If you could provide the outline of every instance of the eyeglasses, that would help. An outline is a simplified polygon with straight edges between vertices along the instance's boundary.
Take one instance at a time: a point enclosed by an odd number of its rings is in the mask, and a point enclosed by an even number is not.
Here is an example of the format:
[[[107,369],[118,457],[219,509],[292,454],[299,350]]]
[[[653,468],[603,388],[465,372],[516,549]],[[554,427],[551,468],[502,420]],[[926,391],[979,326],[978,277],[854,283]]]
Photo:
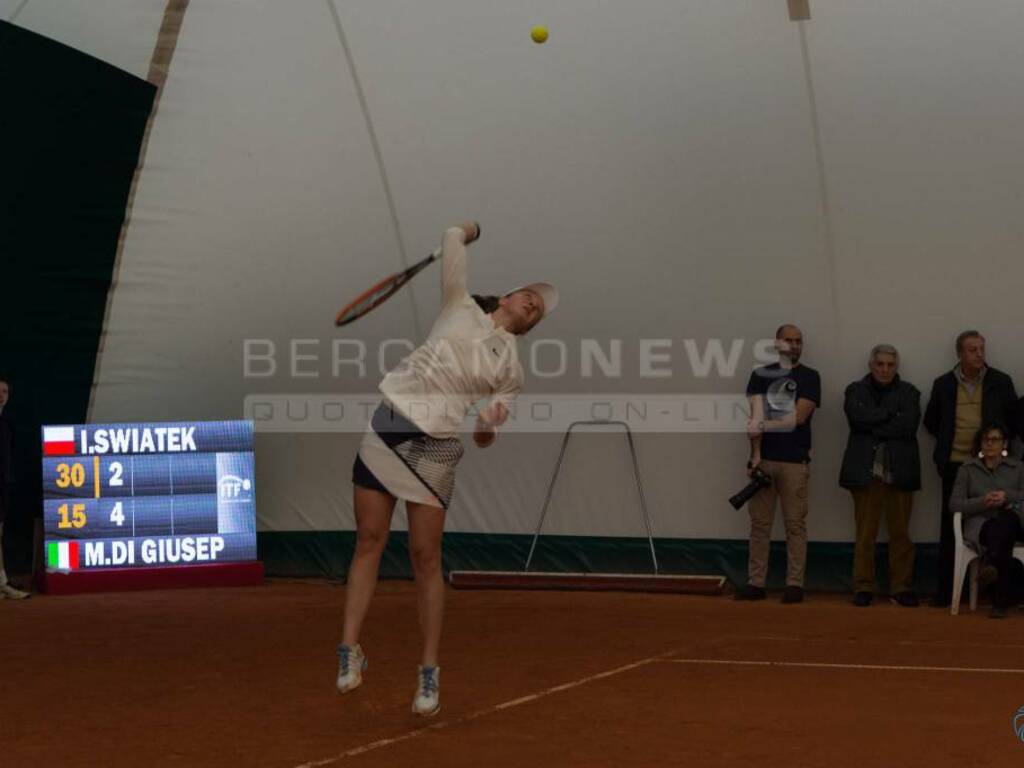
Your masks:
[[[1001,436],[983,436],[981,443],[997,443],[1005,441],[1005,437],[1000,435]]]

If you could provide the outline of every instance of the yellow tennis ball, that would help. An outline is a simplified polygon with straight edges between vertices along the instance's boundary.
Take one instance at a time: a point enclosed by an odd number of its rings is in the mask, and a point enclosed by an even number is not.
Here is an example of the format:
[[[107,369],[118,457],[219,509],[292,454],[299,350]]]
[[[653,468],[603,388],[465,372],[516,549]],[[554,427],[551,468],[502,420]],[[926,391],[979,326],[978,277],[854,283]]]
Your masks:
[[[548,31],[546,27],[541,25],[539,25],[532,28],[531,33],[531,37],[534,42],[540,44],[544,43],[548,38]]]

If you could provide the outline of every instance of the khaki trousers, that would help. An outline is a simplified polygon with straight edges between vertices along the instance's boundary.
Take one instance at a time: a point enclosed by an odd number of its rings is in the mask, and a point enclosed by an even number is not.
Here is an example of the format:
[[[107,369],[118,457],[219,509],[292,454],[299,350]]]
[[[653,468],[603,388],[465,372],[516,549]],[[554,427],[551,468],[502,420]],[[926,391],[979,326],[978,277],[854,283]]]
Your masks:
[[[875,546],[881,519],[885,516],[889,537],[890,595],[912,590],[915,549],[910,539],[908,530],[912,506],[912,493],[899,490],[876,479],[868,487],[851,489],[855,508],[856,539],[854,557],[854,591],[874,593],[875,589]]]
[[[762,461],[759,467],[772,478],[772,485],[761,489],[751,500],[748,506],[751,523],[748,570],[748,583],[755,586],[764,588],[767,573],[772,529],[777,499],[781,501],[782,514],[785,527],[787,554],[787,586],[803,587],[805,572],[807,540],[806,524],[809,477],[809,463]]]

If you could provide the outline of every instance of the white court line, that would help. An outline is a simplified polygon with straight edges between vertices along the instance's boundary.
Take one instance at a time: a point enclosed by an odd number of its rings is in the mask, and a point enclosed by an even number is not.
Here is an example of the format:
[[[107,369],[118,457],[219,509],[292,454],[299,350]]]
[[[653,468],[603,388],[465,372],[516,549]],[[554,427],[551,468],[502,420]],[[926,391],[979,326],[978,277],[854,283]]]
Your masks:
[[[762,661],[707,659],[664,659],[667,663],[689,664],[753,666],[774,667],[818,668],[829,669],[870,670],[944,672],[975,673],[1024,674],[1024,669],[975,668],[969,667],[946,667],[852,664],[797,662]]]
[[[835,638],[825,637],[772,636],[766,635],[750,636],[746,635],[731,635],[720,637],[720,642],[743,640],[760,640],[784,642],[814,643],[819,642],[835,642]],[[899,645],[964,648],[965,642],[957,643],[940,641],[918,640],[901,640],[895,642]],[[970,648],[989,648],[1024,649],[1024,644],[996,643],[982,643],[970,642]],[[893,641],[874,638],[859,638],[849,641],[852,644],[879,643],[891,644]]]
[[[961,648],[965,647],[966,643],[953,643],[938,641],[920,641],[907,640],[896,642],[900,645],[915,645],[937,647],[948,647]],[[983,648],[997,648],[1020,649],[1024,648],[1024,644],[985,643],[969,642],[970,649]]]
[[[550,695],[638,668],[661,660],[680,652],[676,650],[654,656],[580,679],[548,688],[538,692],[492,706],[453,720],[440,722],[405,733],[395,737],[387,738],[348,750],[335,756],[301,764],[295,768],[316,768],[338,762],[345,759],[402,742],[428,732],[451,727],[546,697]]]

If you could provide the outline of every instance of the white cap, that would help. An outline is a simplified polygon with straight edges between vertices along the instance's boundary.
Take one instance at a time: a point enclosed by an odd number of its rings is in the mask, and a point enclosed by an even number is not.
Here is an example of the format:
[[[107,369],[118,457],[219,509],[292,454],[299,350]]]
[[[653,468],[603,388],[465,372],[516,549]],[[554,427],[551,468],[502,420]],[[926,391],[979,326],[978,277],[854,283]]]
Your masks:
[[[538,282],[521,286],[506,293],[505,297],[513,293],[524,290],[530,290],[536,293],[542,298],[544,305],[544,312],[542,318],[551,313],[557,306],[559,299],[559,293],[557,289],[549,283],[543,282]]]

